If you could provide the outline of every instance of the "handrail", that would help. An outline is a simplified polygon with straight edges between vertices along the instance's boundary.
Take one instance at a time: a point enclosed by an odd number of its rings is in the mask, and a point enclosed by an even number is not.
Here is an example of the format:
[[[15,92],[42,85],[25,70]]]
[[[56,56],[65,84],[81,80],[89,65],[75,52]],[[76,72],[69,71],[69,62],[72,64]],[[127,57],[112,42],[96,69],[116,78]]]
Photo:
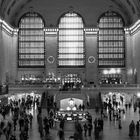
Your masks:
[[[69,91],[59,91],[59,94],[63,93],[62,94],[66,93],[69,94],[69,93],[76,94],[81,94],[81,90],[77,90],[73,91],[75,90],[71,90]]]
[[[25,84],[27,85],[21,84],[17,85],[13,84],[11,84],[7,87],[9,87],[9,89],[20,88],[39,88],[52,89],[56,89],[62,92],[81,92],[81,90],[88,89],[95,89],[110,88],[124,88],[122,89],[126,88],[130,89],[128,88],[135,88],[139,89],[140,88],[140,84],[107,84],[97,85],[96,87],[91,85],[82,87],[83,88],[74,89],[76,88],[65,90],[61,89],[57,86],[48,87],[43,84],[32,84],[34,85],[27,84],[29,85]]]

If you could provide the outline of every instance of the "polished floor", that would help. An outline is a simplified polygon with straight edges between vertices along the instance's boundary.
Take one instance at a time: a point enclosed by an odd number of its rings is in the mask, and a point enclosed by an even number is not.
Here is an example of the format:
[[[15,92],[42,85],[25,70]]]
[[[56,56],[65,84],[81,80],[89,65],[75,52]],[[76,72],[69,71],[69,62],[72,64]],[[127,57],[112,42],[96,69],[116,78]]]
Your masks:
[[[123,115],[122,116],[122,130],[118,129],[118,122],[116,121],[109,121],[109,119],[108,118],[104,119],[104,128],[103,132],[100,133],[99,140],[140,140],[140,136],[136,136],[136,135],[130,138],[128,134],[129,132],[129,125],[132,119],[136,124],[136,121],[140,120],[140,117],[138,111],[134,113],[133,108],[129,109],[131,110],[128,109],[126,113]],[[35,109],[33,110],[32,108],[31,112],[33,113],[33,117],[34,116],[32,129],[29,130],[29,140],[42,140],[38,131],[37,117],[37,113]],[[59,139],[57,135],[57,130],[55,128],[50,130],[50,134],[49,138],[43,138],[43,140],[59,140]],[[69,137],[75,132],[69,131],[65,131],[65,140],[70,140]],[[96,114],[94,110],[88,110],[92,115],[93,120],[97,117],[99,117],[99,114]],[[83,135],[83,140],[94,140],[94,134],[92,131],[92,135],[90,138],[89,136],[85,137]],[[19,140],[19,132],[17,127],[17,131],[15,133],[17,140]],[[45,113],[45,111],[42,112]],[[8,119],[10,119],[9,117]]]

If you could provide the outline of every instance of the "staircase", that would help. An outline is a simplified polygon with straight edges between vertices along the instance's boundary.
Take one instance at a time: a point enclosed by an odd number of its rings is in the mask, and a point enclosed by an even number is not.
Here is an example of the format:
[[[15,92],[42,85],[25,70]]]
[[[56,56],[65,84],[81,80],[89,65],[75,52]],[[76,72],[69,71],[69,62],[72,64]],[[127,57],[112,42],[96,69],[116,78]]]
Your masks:
[[[41,106],[42,117],[44,118],[44,117],[48,116],[47,107],[47,98],[48,94],[44,92],[42,94],[40,106]]]
[[[101,93],[99,91],[99,94],[94,98],[90,98],[89,101],[89,106],[87,106],[88,109],[92,109],[96,107],[102,108],[102,104]]]
[[[42,94],[41,101],[40,105],[43,110],[43,108],[46,109],[47,107],[47,98],[48,94],[44,92]]]

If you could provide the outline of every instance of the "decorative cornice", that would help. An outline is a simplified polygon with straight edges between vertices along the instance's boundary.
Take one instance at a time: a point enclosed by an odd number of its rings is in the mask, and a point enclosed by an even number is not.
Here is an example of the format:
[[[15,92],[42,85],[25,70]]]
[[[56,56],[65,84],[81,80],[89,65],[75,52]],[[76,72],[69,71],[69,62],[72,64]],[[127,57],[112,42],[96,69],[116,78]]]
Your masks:
[[[85,34],[88,35],[97,35],[97,33],[99,30],[99,28],[84,28]]]
[[[11,35],[18,35],[18,30],[19,30],[18,28],[14,28],[12,27],[4,21],[5,20],[0,19],[0,25],[1,29],[5,31]],[[128,34],[132,35],[136,34],[140,29],[140,19],[136,21],[132,26],[128,28],[124,28],[125,32],[126,35],[130,35]],[[44,30],[45,34],[48,35],[57,35],[57,34],[59,30],[59,28],[55,27],[45,27]],[[97,33],[99,30],[99,28],[91,28],[85,27],[84,30],[85,34],[88,35],[97,35]]]
[[[18,35],[18,29],[14,28],[7,24],[4,20],[0,19],[0,26],[2,30],[3,30],[12,36],[14,35]]]
[[[131,27],[127,28],[125,28],[125,31],[129,32],[130,35],[133,35],[137,33],[140,29],[140,19],[136,21]]]
[[[45,34],[46,35],[57,35],[58,29],[59,28],[44,28]]]

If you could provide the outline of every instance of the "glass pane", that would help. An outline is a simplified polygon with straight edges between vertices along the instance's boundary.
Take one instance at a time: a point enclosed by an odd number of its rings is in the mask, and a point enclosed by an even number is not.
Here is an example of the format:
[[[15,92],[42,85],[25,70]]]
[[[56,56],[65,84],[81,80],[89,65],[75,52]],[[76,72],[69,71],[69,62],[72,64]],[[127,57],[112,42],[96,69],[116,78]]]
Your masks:
[[[44,43],[45,41],[43,27],[44,29],[44,24],[42,19],[38,14],[34,13],[28,13],[20,20],[19,27],[19,51],[18,49],[19,57],[19,67],[25,67],[36,66],[43,67],[44,65]]]
[[[98,66],[101,67],[124,67],[125,65],[125,53],[124,38],[124,34],[123,21],[121,17],[116,13],[109,11],[111,12],[107,12],[100,18],[99,23],[98,47]]]
[[[82,18],[75,13],[67,13],[60,19],[59,28],[59,41],[58,58],[58,65],[61,66],[84,66],[85,64],[85,57],[84,40],[84,36],[83,23]]]

